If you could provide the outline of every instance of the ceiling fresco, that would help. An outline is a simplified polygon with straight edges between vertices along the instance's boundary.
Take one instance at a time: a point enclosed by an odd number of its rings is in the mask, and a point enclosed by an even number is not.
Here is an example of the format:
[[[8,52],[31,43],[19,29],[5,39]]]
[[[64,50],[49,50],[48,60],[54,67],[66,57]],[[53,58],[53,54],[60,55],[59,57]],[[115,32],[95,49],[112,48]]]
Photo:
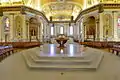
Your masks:
[[[42,5],[42,10],[43,12],[50,21],[50,17],[52,17],[52,20],[55,21],[70,21],[72,16],[74,20],[78,15],[79,13],[82,9],[83,4],[83,0],[46,0],[41,3]]]
[[[85,0],[41,0],[41,5],[43,6],[45,4],[52,2],[59,2],[62,1],[60,2],[64,1],[62,2],[68,1],[75,2],[83,5],[84,1]]]

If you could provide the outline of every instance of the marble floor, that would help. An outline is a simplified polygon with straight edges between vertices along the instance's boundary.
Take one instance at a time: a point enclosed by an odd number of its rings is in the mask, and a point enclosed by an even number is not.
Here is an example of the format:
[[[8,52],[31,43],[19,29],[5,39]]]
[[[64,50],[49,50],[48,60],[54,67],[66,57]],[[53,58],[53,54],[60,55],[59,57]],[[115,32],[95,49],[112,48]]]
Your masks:
[[[66,56],[64,55],[69,56],[83,55],[81,54],[85,51],[82,50],[85,49],[83,46],[75,43],[73,44],[66,44],[65,48],[58,48],[59,45],[57,44],[45,44],[41,46],[40,47],[40,55],[44,55],[53,56]]]
[[[66,48],[62,49],[57,48],[58,45],[56,44],[44,44],[43,46],[29,49],[28,50],[24,50],[20,52],[18,52],[7,58],[0,63],[0,80],[120,80],[119,73],[120,75],[120,57],[117,56],[108,52],[97,49],[86,47],[84,47],[78,44],[66,44]],[[70,70],[65,70],[68,69]],[[95,70],[90,70],[93,69]],[[86,70],[83,70],[84,69]]]
[[[58,45],[54,44],[46,44],[44,45],[39,48],[34,49],[29,51],[25,53],[23,53],[23,56],[26,62],[29,67],[30,68],[34,69],[38,69],[42,70],[40,69],[59,70],[64,70],[62,69],[67,70],[97,70],[97,69],[99,66],[102,60],[103,56],[103,54],[101,53],[96,53],[98,54],[94,53],[86,53],[85,47],[81,46],[83,45],[73,44],[67,44],[65,48],[59,48]]]

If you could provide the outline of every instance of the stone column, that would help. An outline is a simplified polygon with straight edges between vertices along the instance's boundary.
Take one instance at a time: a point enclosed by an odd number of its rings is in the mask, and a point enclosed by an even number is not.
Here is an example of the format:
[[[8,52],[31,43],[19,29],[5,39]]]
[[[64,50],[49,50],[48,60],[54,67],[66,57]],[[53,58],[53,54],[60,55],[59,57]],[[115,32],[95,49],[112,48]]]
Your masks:
[[[57,28],[55,24],[54,25],[54,35],[57,36]]]
[[[114,37],[113,41],[114,39],[114,41],[118,41],[118,32],[117,34],[118,30],[117,26],[118,28],[117,23],[117,15],[118,17],[117,12],[113,12],[113,25],[114,29],[113,27],[114,31],[114,35],[113,33]]]
[[[77,35],[79,41],[80,38],[79,27],[79,22],[76,23]]]
[[[48,29],[47,34],[48,32],[48,37],[50,40],[51,32],[51,25],[48,25],[50,26],[46,29]]]
[[[84,36],[83,34],[84,38],[84,40],[88,39],[87,38],[86,30],[87,32],[86,26],[86,22],[83,22],[82,20],[82,26],[83,30],[82,28],[83,32]]]
[[[66,24],[63,24],[63,34],[66,34]]]
[[[2,22],[2,16],[0,16],[0,42],[2,42],[2,33],[3,35],[2,30],[3,32],[2,27],[3,29]]]
[[[64,24],[64,34],[67,35],[67,24]]]
[[[83,19],[82,19],[80,24],[81,26],[80,25],[81,29],[81,32],[80,30],[81,36],[82,39],[81,40],[83,43],[85,39],[85,34],[86,36],[85,31],[85,27],[83,23]]]
[[[30,32],[29,28],[30,26],[29,27],[29,22],[27,22],[27,32],[28,30],[27,34],[28,38],[27,37],[28,41],[30,41]]]
[[[79,21],[79,27],[78,25],[79,29],[79,41],[83,40],[82,39],[82,27],[81,29],[82,25],[81,27],[81,21]]]
[[[43,31],[44,23],[42,23],[39,29],[40,29],[40,42],[43,42]]]
[[[66,27],[67,27],[67,36],[70,36],[70,26],[68,26],[72,23],[68,23]]]
[[[60,34],[60,27],[57,23],[56,25],[57,29],[57,35]]]
[[[25,41],[27,40],[27,32],[26,19],[26,15],[22,15],[22,31],[23,29],[22,36],[22,40]]]
[[[99,19],[96,19],[96,41],[99,41],[99,37],[100,31],[99,33],[100,29],[99,24]]]
[[[10,41],[12,42],[15,38],[14,39],[16,30],[15,27],[15,23],[14,14],[13,14],[9,16],[10,22]]]
[[[100,29],[99,32],[100,30],[99,37],[100,41],[103,41],[103,16],[104,14],[103,13],[99,13],[100,24],[99,22]]]
[[[76,24],[72,23],[71,25],[73,26],[73,36],[76,40],[77,37],[76,35],[77,33]]]
[[[37,37],[40,42],[39,35],[40,37],[40,29],[39,22],[37,28],[38,26],[37,30],[38,29]]]
[[[43,36],[45,37],[43,37],[45,40],[46,36],[46,25],[44,25],[43,30],[44,31]]]
[[[50,27],[48,23],[44,29],[45,29],[45,38],[44,36],[45,41],[46,41],[48,34],[48,27]],[[42,23],[41,22],[41,24],[42,24]]]

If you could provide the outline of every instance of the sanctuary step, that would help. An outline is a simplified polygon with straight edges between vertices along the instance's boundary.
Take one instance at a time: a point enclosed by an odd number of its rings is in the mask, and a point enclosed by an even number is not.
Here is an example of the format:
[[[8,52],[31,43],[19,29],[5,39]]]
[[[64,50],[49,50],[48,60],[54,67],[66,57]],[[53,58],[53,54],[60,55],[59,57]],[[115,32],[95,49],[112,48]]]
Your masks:
[[[93,54],[93,52],[88,54],[85,53],[84,55],[79,55],[77,54],[73,56],[61,54],[58,54],[51,56],[49,54],[43,53],[45,54],[44,56],[42,52],[42,54],[40,54],[39,49],[40,48],[34,48],[32,49],[27,51],[22,53],[22,54],[27,66],[29,67],[27,68],[34,69],[38,69],[42,70],[41,69],[57,70],[61,69],[60,70],[64,69],[62,70],[66,69],[64,70],[97,70],[102,60],[103,56],[103,54],[102,53],[98,53],[94,52]]]
[[[37,63],[46,64],[71,64],[69,65],[73,64],[77,64],[75,65],[80,64],[91,64],[89,63],[93,60],[89,59],[84,60],[86,59],[81,59],[78,57],[48,57],[50,56],[43,58],[45,57],[40,56],[42,57],[40,57],[33,55],[28,56],[35,62]]]

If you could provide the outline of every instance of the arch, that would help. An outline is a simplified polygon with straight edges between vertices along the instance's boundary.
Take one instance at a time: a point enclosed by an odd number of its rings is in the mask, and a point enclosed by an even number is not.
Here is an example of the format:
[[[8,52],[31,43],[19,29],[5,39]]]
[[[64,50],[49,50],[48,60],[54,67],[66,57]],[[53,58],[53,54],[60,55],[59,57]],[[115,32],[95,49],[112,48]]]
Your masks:
[[[95,37],[96,31],[96,30],[95,17],[93,16],[91,16],[87,18],[86,25],[85,24],[86,28],[86,39],[89,40],[93,40],[94,42],[96,35]]]
[[[33,17],[31,18],[30,18],[29,22],[32,24],[36,24],[38,22],[37,18]]]
[[[30,41],[34,40],[38,40],[38,36],[39,28],[39,23],[37,18],[35,17],[31,17],[29,20],[29,26],[30,24],[29,29],[29,33]]]

